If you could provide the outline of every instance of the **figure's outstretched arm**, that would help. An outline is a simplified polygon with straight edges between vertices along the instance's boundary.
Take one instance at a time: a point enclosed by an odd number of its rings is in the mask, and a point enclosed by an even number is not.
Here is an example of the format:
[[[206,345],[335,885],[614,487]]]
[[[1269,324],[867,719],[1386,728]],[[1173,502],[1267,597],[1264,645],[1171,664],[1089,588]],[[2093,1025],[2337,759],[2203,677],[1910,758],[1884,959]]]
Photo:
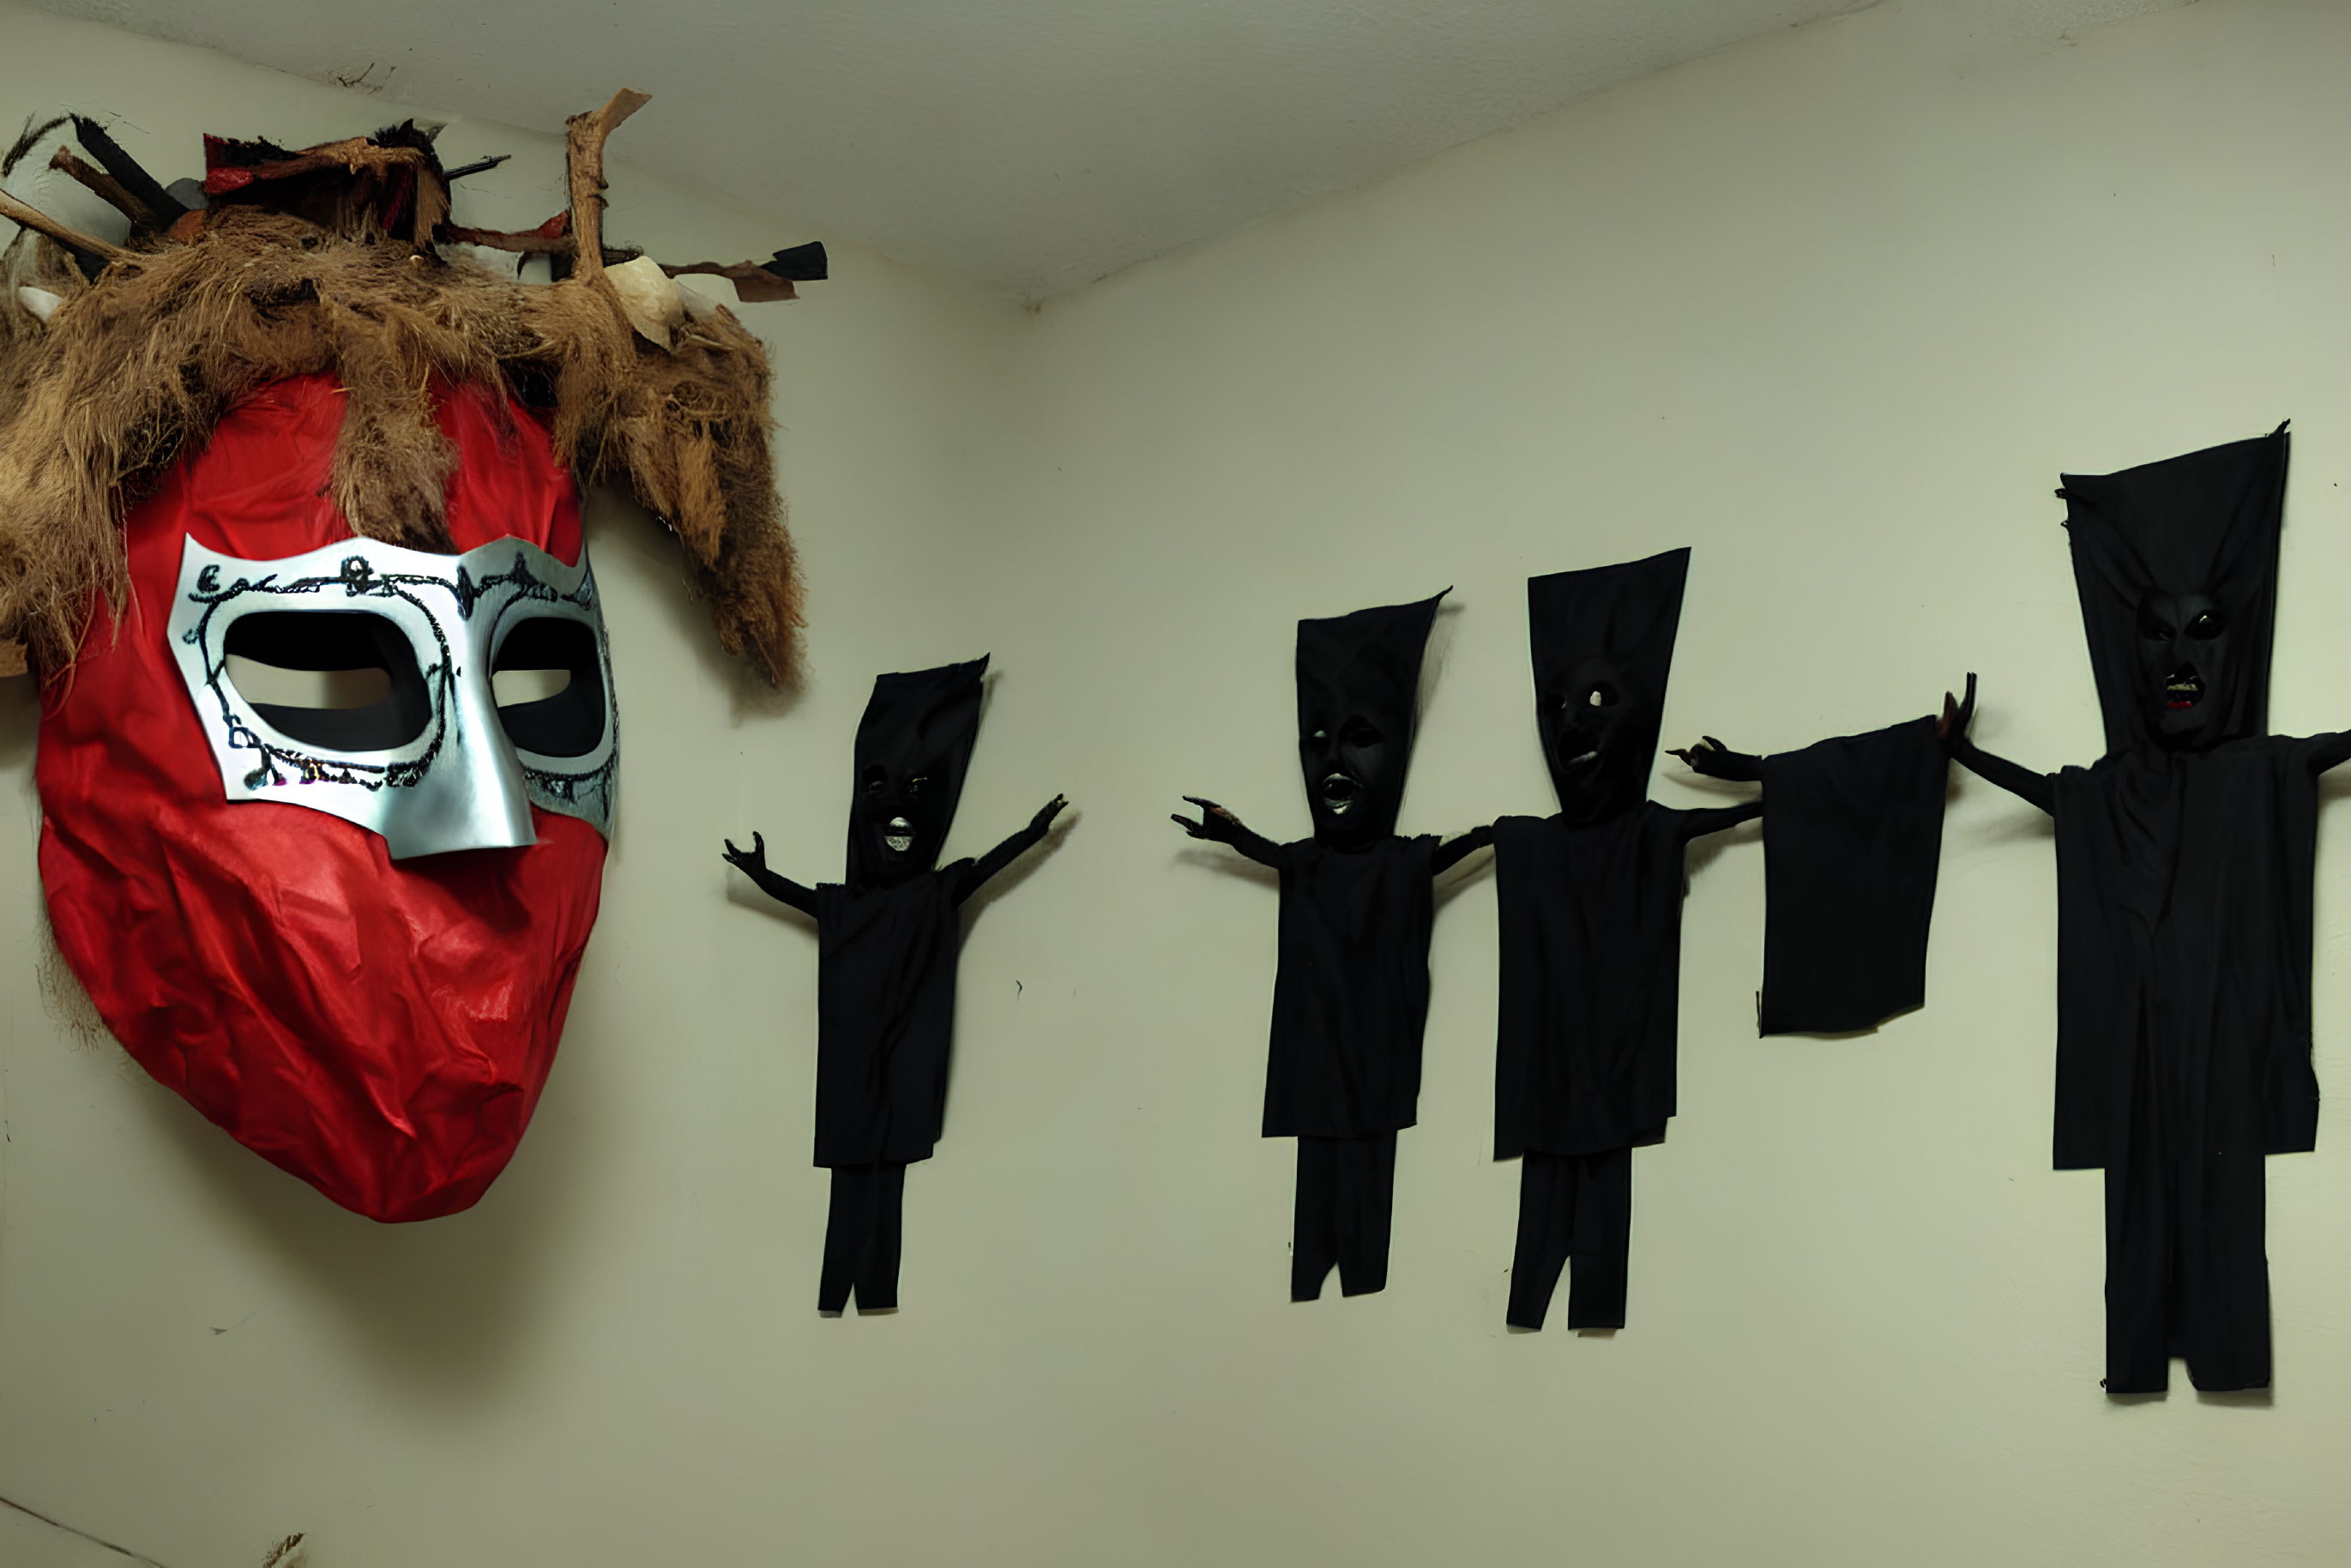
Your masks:
[[[1202,816],[1197,823],[1178,813],[1170,818],[1194,838],[1226,843],[1254,862],[1278,870],[1280,864],[1280,847],[1249,830],[1230,811],[1207,799],[1188,796],[1184,799],[1201,809]]]
[[[955,894],[958,904],[975,894],[979,889],[1043,839],[1052,821],[1068,804],[1065,797],[1058,794],[1027,825],[1006,839],[977,862],[965,866],[962,881]]]
[[[1726,830],[1763,815],[1765,802],[1760,798],[1724,807],[1699,809],[1682,812],[1682,841],[1685,844],[1697,838]]]
[[[1763,757],[1733,751],[1717,737],[1706,736],[1698,743],[1686,748],[1667,748],[1668,754],[1677,757],[1694,771],[1705,776],[1729,781],[1761,782]]]
[[[743,872],[769,896],[813,918],[817,916],[816,897],[813,890],[768,869],[764,862],[764,836],[755,831],[753,848],[747,852],[726,841],[723,860]]]
[[[1956,699],[1947,691],[1936,730],[1950,757],[1988,781],[2008,790],[2051,815],[2055,815],[2054,777],[2038,773],[1976,747],[1965,733],[1971,721],[1975,700],[1977,676],[1971,672],[1968,674],[1964,699]]]
[[[2308,757],[2308,767],[2314,775],[2326,771],[2351,758],[2351,730],[2316,737]]]
[[[1493,830],[1491,824],[1483,824],[1441,844],[1432,858],[1432,876],[1441,875],[1475,851],[1491,846],[1493,842]]]

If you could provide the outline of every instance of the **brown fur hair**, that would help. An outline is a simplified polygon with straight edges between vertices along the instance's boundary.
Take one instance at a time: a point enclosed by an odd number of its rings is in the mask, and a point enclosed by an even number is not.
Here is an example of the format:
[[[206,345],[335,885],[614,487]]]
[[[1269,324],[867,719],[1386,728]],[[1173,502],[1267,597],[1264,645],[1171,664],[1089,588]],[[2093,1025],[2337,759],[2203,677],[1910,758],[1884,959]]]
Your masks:
[[[283,212],[221,207],[187,243],[155,239],[115,258],[88,285],[56,242],[26,232],[8,250],[0,293],[0,637],[20,640],[37,670],[67,670],[100,603],[120,612],[128,591],[121,511],[242,398],[272,381],[316,371],[334,374],[349,397],[328,491],[359,535],[425,549],[449,549],[442,495],[455,455],[436,426],[434,383],[475,383],[550,403],[554,445],[582,483],[622,486],[670,527],[712,606],[722,645],[780,685],[795,668],[800,585],[769,471],[768,367],[760,343],[724,308],[696,313],[667,350],[636,335],[612,286],[592,263],[553,285],[528,286],[423,246],[367,232],[338,235]],[[17,299],[23,283],[66,297],[45,329]]]

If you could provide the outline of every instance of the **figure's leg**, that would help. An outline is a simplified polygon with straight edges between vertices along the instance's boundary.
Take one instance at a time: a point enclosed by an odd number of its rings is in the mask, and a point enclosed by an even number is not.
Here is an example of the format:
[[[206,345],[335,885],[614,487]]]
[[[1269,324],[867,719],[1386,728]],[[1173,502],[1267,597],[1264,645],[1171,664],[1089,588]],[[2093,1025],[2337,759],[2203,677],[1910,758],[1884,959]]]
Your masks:
[[[1393,1132],[1375,1137],[1337,1141],[1337,1256],[1343,1296],[1353,1296],[1381,1291],[1386,1283],[1391,1234],[1396,1136]]]
[[[1570,1252],[1580,1161],[1531,1149],[1523,1152],[1518,1229],[1506,1322],[1510,1326],[1539,1331],[1544,1326],[1548,1307]]]
[[[1336,1148],[1341,1140],[1303,1136],[1298,1137],[1290,1294],[1293,1301],[1319,1300],[1324,1279],[1338,1260]]]
[[[2121,1149],[2111,1149],[2105,1173],[2107,1393],[2117,1395],[2163,1392],[2168,1386],[2168,1362],[2173,1347],[2173,1305],[2178,1261],[2176,1254],[2177,1173],[2165,1144],[2158,1103],[2158,1095],[2143,1036],[2131,1093],[2131,1111]]]
[[[820,1312],[838,1314],[844,1310],[872,1234],[876,1166],[836,1166],[832,1172],[830,1206],[823,1252],[819,1306]]]
[[[1632,1149],[1623,1148],[1584,1156],[1574,1162],[1581,1175],[1573,1195],[1572,1243],[1573,1265],[1568,1323],[1571,1329],[1618,1329],[1625,1325],[1628,1272]]]
[[[883,1164],[874,1167],[873,1188],[866,1242],[856,1264],[855,1296],[860,1312],[896,1310],[898,1303],[898,1282],[901,1251],[904,1183],[907,1166],[904,1164]]]
[[[2179,1353],[2185,1355],[2191,1382],[2201,1392],[2221,1392],[2268,1387],[2272,1377],[2270,1307],[2265,1245],[2265,1173],[2262,1156],[2252,1152],[2194,1155],[2184,1162],[2179,1225]]]

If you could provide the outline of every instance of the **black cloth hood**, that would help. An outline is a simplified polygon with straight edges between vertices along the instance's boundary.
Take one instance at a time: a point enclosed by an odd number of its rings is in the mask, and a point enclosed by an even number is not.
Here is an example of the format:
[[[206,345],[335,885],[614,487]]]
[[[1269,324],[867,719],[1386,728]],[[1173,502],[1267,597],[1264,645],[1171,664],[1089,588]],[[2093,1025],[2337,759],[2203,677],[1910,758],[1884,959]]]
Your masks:
[[[982,701],[981,679],[989,660],[984,655],[977,660],[914,672],[880,674],[859,726],[854,743],[855,789],[849,835],[847,883],[852,888],[888,885],[934,867],[953,821],[976,740]],[[893,819],[913,829],[911,847],[896,852],[885,841]]]
[[[2283,423],[2275,433],[2104,476],[2063,476],[2071,552],[2109,754],[2152,744],[2192,751],[2265,733],[2280,534],[2289,440]],[[2219,608],[2225,631],[2199,642],[2173,622],[2206,604]],[[2194,707],[2168,716],[2163,698],[2176,665],[2195,690]]]
[[[1563,816],[1584,824],[1609,819],[1646,800],[1659,735],[1690,553],[1686,547],[1632,562],[1531,578],[1528,584],[1530,633],[1539,730]]]
[[[1298,624],[1295,668],[1301,768],[1318,841],[1335,846],[1359,848],[1394,833],[1416,726],[1417,695],[1426,643],[1437,605],[1449,589],[1423,601],[1366,609],[1335,618],[1301,620]]]

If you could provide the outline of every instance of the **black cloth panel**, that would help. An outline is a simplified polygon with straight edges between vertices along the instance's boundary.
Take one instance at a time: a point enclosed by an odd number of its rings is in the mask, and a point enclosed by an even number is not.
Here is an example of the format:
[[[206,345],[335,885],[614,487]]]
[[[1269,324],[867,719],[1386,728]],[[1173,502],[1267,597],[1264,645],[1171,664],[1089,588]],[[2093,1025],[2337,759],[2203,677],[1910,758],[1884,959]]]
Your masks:
[[[1771,755],[1762,763],[1767,915],[1759,1033],[1835,1033],[1867,1030],[1924,1002],[1927,954],[1939,857],[1949,761],[1930,716],[1865,734],[1828,739],[1797,751]]]
[[[1440,840],[1427,836],[1384,839],[1359,852],[1337,851],[1308,839],[1280,847],[1279,953],[1262,1127],[1263,1135],[1353,1139],[1394,1132],[1415,1124],[1429,990],[1428,954],[1433,919],[1432,862]]]

